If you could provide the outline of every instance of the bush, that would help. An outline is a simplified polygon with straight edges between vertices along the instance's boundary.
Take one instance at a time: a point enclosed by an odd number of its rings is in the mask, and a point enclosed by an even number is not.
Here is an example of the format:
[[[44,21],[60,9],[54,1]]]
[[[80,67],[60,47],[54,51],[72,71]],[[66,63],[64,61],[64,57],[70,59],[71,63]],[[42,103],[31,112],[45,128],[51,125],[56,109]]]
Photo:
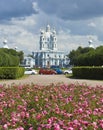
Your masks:
[[[81,78],[85,79],[83,78],[88,79],[103,79],[103,67],[96,67],[98,66],[92,67],[87,66],[89,67],[84,66],[86,67],[75,67],[71,68],[73,69],[73,77]]]
[[[0,79],[15,79],[23,76],[24,74],[24,70],[26,70],[22,67],[0,67]]]

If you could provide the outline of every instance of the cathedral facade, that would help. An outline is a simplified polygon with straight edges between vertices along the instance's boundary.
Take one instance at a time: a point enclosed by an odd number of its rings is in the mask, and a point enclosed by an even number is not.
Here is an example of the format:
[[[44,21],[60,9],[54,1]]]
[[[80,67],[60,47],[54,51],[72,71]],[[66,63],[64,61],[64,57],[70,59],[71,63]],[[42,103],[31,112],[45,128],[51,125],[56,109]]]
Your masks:
[[[35,61],[35,66],[38,67],[49,67],[54,66],[65,67],[66,64],[68,64],[68,61],[66,56],[65,56],[63,51],[59,51],[57,47],[57,37],[55,29],[51,29],[50,26],[51,25],[47,25],[45,30],[41,30],[40,34],[40,38],[39,42],[40,50],[37,52],[33,52],[33,57]]]

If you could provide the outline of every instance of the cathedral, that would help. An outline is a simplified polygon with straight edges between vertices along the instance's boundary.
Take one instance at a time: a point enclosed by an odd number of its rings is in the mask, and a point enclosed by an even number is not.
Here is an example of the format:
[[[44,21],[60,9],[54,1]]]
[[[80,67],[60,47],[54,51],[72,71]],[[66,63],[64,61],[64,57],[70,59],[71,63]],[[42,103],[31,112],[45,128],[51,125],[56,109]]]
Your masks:
[[[65,56],[63,51],[59,51],[57,45],[57,37],[56,32],[54,28],[52,29],[51,30],[50,25],[47,25],[45,30],[41,30],[40,32],[40,36],[39,45],[40,48],[38,52],[33,52],[33,57],[35,61],[35,67],[49,67],[54,66],[65,67],[68,63],[68,61],[66,55]]]

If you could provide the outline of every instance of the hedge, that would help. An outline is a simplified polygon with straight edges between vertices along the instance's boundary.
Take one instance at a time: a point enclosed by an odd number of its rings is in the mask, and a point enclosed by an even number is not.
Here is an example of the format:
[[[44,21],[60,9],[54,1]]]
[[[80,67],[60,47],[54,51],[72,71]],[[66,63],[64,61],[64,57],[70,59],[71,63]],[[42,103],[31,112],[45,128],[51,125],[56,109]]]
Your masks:
[[[25,68],[21,67],[0,67],[0,79],[16,79],[23,76],[24,74],[24,72]]]
[[[83,67],[83,66],[79,67],[74,67],[72,68],[73,72],[73,77],[85,79],[101,79],[99,80],[103,79],[103,67],[93,66],[94,67],[87,66]]]

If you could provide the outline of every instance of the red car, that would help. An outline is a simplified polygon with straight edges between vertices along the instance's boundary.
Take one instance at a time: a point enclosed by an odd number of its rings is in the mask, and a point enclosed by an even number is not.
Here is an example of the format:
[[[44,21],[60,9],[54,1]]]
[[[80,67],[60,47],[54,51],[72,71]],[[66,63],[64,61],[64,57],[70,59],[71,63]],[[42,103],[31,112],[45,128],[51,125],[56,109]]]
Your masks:
[[[56,74],[58,73],[54,70],[46,68],[42,68],[39,70],[39,74],[49,74],[47,75],[52,74]]]

